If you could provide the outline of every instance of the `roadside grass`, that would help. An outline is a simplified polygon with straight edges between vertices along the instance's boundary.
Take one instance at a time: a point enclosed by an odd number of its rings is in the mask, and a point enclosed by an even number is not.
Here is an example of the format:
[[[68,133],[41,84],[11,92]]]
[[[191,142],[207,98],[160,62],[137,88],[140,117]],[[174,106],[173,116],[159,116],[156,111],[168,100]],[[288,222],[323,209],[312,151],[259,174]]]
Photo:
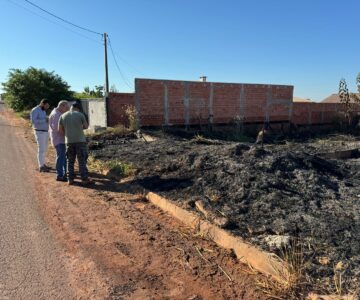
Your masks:
[[[311,279],[305,274],[305,268],[310,261],[305,261],[304,246],[298,239],[292,239],[289,245],[283,248],[279,256],[279,258],[285,262],[286,266],[286,271],[274,270],[279,273],[278,277],[282,280],[277,281],[264,277],[256,280],[256,287],[270,299],[305,299],[306,293],[310,290],[311,284]]]
[[[360,287],[356,290],[350,290],[346,291],[344,287],[346,284],[347,279],[344,275],[346,271],[347,267],[344,263],[340,261],[333,267],[334,276],[333,277],[334,289],[333,294],[335,295],[336,299],[337,300],[354,300],[359,299],[358,297],[360,294]]]
[[[104,161],[96,159],[92,156],[90,156],[88,161],[88,165],[90,170],[91,171],[105,175],[112,179],[120,179],[126,177],[131,176],[135,174],[136,170],[131,164],[125,163],[118,160],[112,160]]]
[[[106,129],[93,133],[88,133],[87,136],[95,140],[100,138],[104,138],[114,136],[123,136],[130,133],[131,131],[121,124],[114,127],[107,127]]]
[[[30,114],[31,110],[22,110],[24,111],[15,112],[16,116],[20,117],[21,118],[29,121],[30,119]]]
[[[276,281],[266,277],[261,277],[255,280],[255,284],[258,290],[267,296],[268,299],[290,300],[305,299],[323,299],[322,296],[318,298],[314,292],[320,292],[320,294],[329,295],[332,296],[324,296],[324,299],[335,300],[357,300],[356,296],[351,296],[358,294],[354,291],[348,291],[348,294],[344,289],[344,285],[345,281],[344,276],[345,267],[340,261],[334,268],[334,273],[333,280],[334,288],[322,286],[312,280],[305,270],[310,263],[312,258],[306,258],[306,248],[301,240],[293,238],[288,246],[284,247],[278,257],[286,263],[286,271],[274,270],[278,272],[278,276],[282,280]],[[308,245],[309,249],[314,246],[309,243]]]

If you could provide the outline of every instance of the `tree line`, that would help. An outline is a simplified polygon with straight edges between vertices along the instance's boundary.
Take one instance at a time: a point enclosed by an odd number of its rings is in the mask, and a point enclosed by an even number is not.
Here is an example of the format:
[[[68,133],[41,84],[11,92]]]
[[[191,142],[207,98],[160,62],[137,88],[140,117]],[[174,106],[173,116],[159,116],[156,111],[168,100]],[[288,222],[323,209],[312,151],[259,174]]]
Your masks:
[[[24,70],[18,69],[10,69],[9,71],[7,80],[1,84],[4,91],[2,98],[9,107],[18,112],[29,109],[37,105],[41,99],[45,98],[48,99],[51,106],[56,106],[59,100],[75,100],[87,98],[100,98],[104,96],[104,87],[101,85],[96,85],[93,89],[86,85],[83,90],[84,91],[78,92],[72,91],[69,84],[60,76],[53,71],[51,72],[44,69],[30,67]],[[111,88],[111,92],[118,92],[114,84]]]

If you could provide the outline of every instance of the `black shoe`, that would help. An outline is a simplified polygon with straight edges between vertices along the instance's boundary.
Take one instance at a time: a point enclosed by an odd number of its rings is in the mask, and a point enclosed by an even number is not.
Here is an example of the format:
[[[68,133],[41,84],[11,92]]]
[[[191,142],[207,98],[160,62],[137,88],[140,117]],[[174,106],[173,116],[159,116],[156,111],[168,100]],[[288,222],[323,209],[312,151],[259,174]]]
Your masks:
[[[44,168],[48,170],[51,170],[51,167],[47,166],[48,165],[44,164],[43,167]]]
[[[69,179],[68,181],[68,185],[74,185],[74,180],[73,179]]]
[[[58,177],[57,176],[56,181],[67,182],[67,178],[65,177]]]
[[[49,172],[49,169],[43,166],[42,165],[39,169],[39,172]]]
[[[93,183],[89,178],[85,178],[81,180],[83,185],[89,185]]]

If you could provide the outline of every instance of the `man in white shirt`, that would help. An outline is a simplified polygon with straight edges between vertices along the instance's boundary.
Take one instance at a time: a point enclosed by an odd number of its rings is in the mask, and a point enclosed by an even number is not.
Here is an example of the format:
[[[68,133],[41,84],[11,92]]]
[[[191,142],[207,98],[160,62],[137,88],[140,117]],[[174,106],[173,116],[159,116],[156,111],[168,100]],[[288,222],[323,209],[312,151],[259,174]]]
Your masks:
[[[48,132],[48,122],[46,112],[50,105],[47,99],[42,99],[39,105],[33,108],[30,115],[32,124],[34,131],[38,147],[37,160],[38,158],[39,172],[46,172],[50,169],[45,165],[46,151],[47,153],[49,135]]]

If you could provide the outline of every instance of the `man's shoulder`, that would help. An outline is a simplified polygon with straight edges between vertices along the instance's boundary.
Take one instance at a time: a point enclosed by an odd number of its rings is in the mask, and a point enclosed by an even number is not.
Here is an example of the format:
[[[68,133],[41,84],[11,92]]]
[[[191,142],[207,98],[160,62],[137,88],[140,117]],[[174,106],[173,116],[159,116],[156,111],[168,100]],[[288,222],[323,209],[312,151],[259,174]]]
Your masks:
[[[36,107],[32,108],[31,112],[33,112],[39,109],[39,106],[34,106]]]
[[[63,113],[61,116],[61,118],[63,118],[68,116],[72,113],[70,111]]]
[[[78,117],[76,118],[81,118],[81,119],[85,118],[84,114],[83,113],[78,111],[74,111],[73,114],[74,112],[74,116]]]
[[[60,121],[61,120],[64,120],[68,119],[70,114],[69,113],[71,112],[66,112],[62,114],[59,116]]]
[[[51,112],[49,116],[50,117],[51,117],[57,114],[58,112],[56,108],[54,108]]]

